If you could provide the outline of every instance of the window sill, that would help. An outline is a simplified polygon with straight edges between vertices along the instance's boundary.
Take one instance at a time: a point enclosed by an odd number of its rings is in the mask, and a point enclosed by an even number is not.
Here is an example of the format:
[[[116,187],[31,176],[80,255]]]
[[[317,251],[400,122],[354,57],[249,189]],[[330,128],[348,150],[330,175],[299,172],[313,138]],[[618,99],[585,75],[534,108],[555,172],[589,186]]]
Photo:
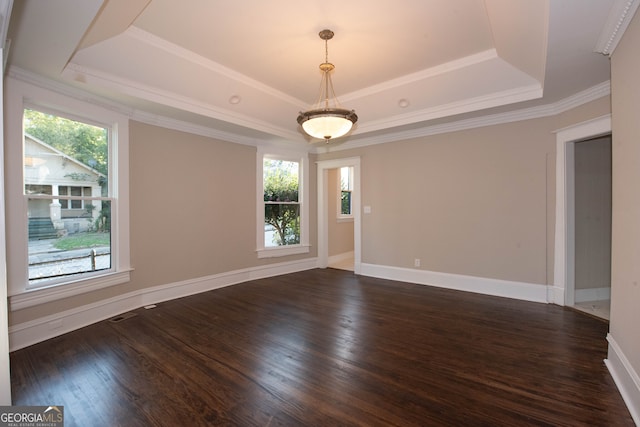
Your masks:
[[[52,285],[47,287],[37,288],[26,290],[22,293],[15,295],[9,297],[9,305],[11,311],[15,311],[78,295],[85,293],[128,282],[130,281],[130,273],[132,269],[124,271],[106,274],[63,284]]]
[[[264,258],[280,257],[285,256],[306,253],[310,252],[309,245],[298,245],[294,246],[283,247],[283,246],[271,248],[266,248],[258,249],[257,253],[259,259]]]
[[[336,223],[354,222],[354,217],[352,216],[338,216],[336,220],[338,222]]]

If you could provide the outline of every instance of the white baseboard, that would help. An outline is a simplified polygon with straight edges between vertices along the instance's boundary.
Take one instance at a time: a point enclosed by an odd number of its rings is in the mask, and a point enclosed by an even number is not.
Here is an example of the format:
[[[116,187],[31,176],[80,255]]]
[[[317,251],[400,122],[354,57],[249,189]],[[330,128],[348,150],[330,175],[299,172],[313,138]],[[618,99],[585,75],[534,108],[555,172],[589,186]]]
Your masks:
[[[608,358],[604,361],[615,382],[632,417],[636,425],[640,426],[640,378],[637,372],[636,372],[611,334],[607,334],[607,340],[609,343]]]
[[[565,305],[565,289],[563,288],[551,285],[547,285],[547,302],[558,305],[563,306]]]
[[[233,271],[185,281],[162,285],[125,294],[112,298],[15,325],[9,327],[9,341],[10,351],[14,351],[72,331],[146,305],[158,303],[248,281],[317,268],[317,258],[312,258],[297,261],[266,265]]]
[[[476,293],[510,298],[529,301],[547,303],[547,286],[543,285],[520,282],[444,273],[423,270],[376,265],[362,263],[361,268],[361,275],[413,283]]]
[[[574,299],[575,303],[588,302],[593,301],[597,301],[610,300],[611,294],[611,287],[602,287],[604,288],[582,289],[575,289]]]
[[[252,280],[317,268],[317,257],[298,261],[266,265],[233,271],[195,279],[162,285],[129,293],[20,324],[14,325],[9,328],[10,351],[14,351],[112,317],[122,313],[148,305],[158,303]],[[547,287],[542,285],[485,278],[375,265],[362,263],[360,269],[362,275],[478,293],[537,302],[547,302]]]

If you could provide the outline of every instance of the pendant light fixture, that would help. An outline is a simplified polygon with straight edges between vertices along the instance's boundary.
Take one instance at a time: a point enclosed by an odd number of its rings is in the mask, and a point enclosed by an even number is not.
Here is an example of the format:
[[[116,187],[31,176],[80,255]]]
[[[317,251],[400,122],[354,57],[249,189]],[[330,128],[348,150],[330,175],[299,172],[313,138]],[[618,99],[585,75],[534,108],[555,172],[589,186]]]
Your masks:
[[[305,132],[313,138],[324,139],[326,143],[333,139],[340,137],[348,133],[356,122],[358,118],[354,110],[349,110],[341,107],[338,101],[334,91],[330,73],[334,70],[335,66],[328,62],[328,40],[332,39],[334,35],[333,31],[326,29],[319,33],[320,38],[325,41],[325,61],[319,67],[322,72],[321,86],[318,101],[314,104],[312,108],[304,112],[300,112],[297,121],[302,127]]]

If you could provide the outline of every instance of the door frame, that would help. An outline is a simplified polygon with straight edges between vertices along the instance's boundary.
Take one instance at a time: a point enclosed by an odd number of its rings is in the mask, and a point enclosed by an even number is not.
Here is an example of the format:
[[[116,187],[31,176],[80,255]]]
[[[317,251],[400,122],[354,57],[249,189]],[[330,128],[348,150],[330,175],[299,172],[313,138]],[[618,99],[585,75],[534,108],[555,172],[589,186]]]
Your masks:
[[[328,211],[328,170],[344,167],[353,167],[354,171],[354,178],[352,198],[352,207],[354,222],[354,274],[360,274],[361,268],[361,196],[360,173],[360,157],[352,157],[350,158],[338,159],[322,161],[317,161],[317,201],[318,209],[317,218],[318,264],[318,268],[327,268],[328,264],[329,239],[328,234],[328,223],[330,215]]]
[[[574,160],[574,150],[576,142],[600,136],[611,134],[611,115],[610,114],[564,128],[556,131],[556,201],[555,224],[554,275],[553,287],[548,296],[548,301],[560,305],[574,306],[575,301],[575,270],[574,201],[575,197],[574,190],[575,167]]]

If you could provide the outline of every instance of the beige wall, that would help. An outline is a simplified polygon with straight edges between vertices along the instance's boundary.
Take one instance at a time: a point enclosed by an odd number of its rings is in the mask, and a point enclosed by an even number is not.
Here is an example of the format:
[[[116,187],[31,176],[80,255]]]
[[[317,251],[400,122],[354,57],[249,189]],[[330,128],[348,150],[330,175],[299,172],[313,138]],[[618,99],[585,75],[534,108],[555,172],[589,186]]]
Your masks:
[[[328,172],[328,178],[327,182],[328,190],[328,240],[328,255],[331,256],[348,253],[354,251],[354,221],[338,221],[337,214],[339,208],[338,201],[340,196],[339,183],[340,178],[339,169],[330,169]]]
[[[613,142],[613,208],[612,231],[612,291],[610,333],[628,359],[636,373],[640,373],[640,336],[638,332],[640,321],[640,195],[639,187],[640,179],[640,90],[638,80],[640,73],[640,56],[637,51],[640,44],[640,12],[635,17],[630,24],[612,56],[612,120]]]
[[[362,215],[362,262],[402,268],[414,268],[414,259],[419,258],[423,270],[531,283],[545,285],[553,282],[553,244],[555,197],[555,130],[610,113],[608,98],[603,98],[557,116],[486,127],[320,155],[319,160],[357,156],[361,157],[362,204],[371,206],[372,213]]]

